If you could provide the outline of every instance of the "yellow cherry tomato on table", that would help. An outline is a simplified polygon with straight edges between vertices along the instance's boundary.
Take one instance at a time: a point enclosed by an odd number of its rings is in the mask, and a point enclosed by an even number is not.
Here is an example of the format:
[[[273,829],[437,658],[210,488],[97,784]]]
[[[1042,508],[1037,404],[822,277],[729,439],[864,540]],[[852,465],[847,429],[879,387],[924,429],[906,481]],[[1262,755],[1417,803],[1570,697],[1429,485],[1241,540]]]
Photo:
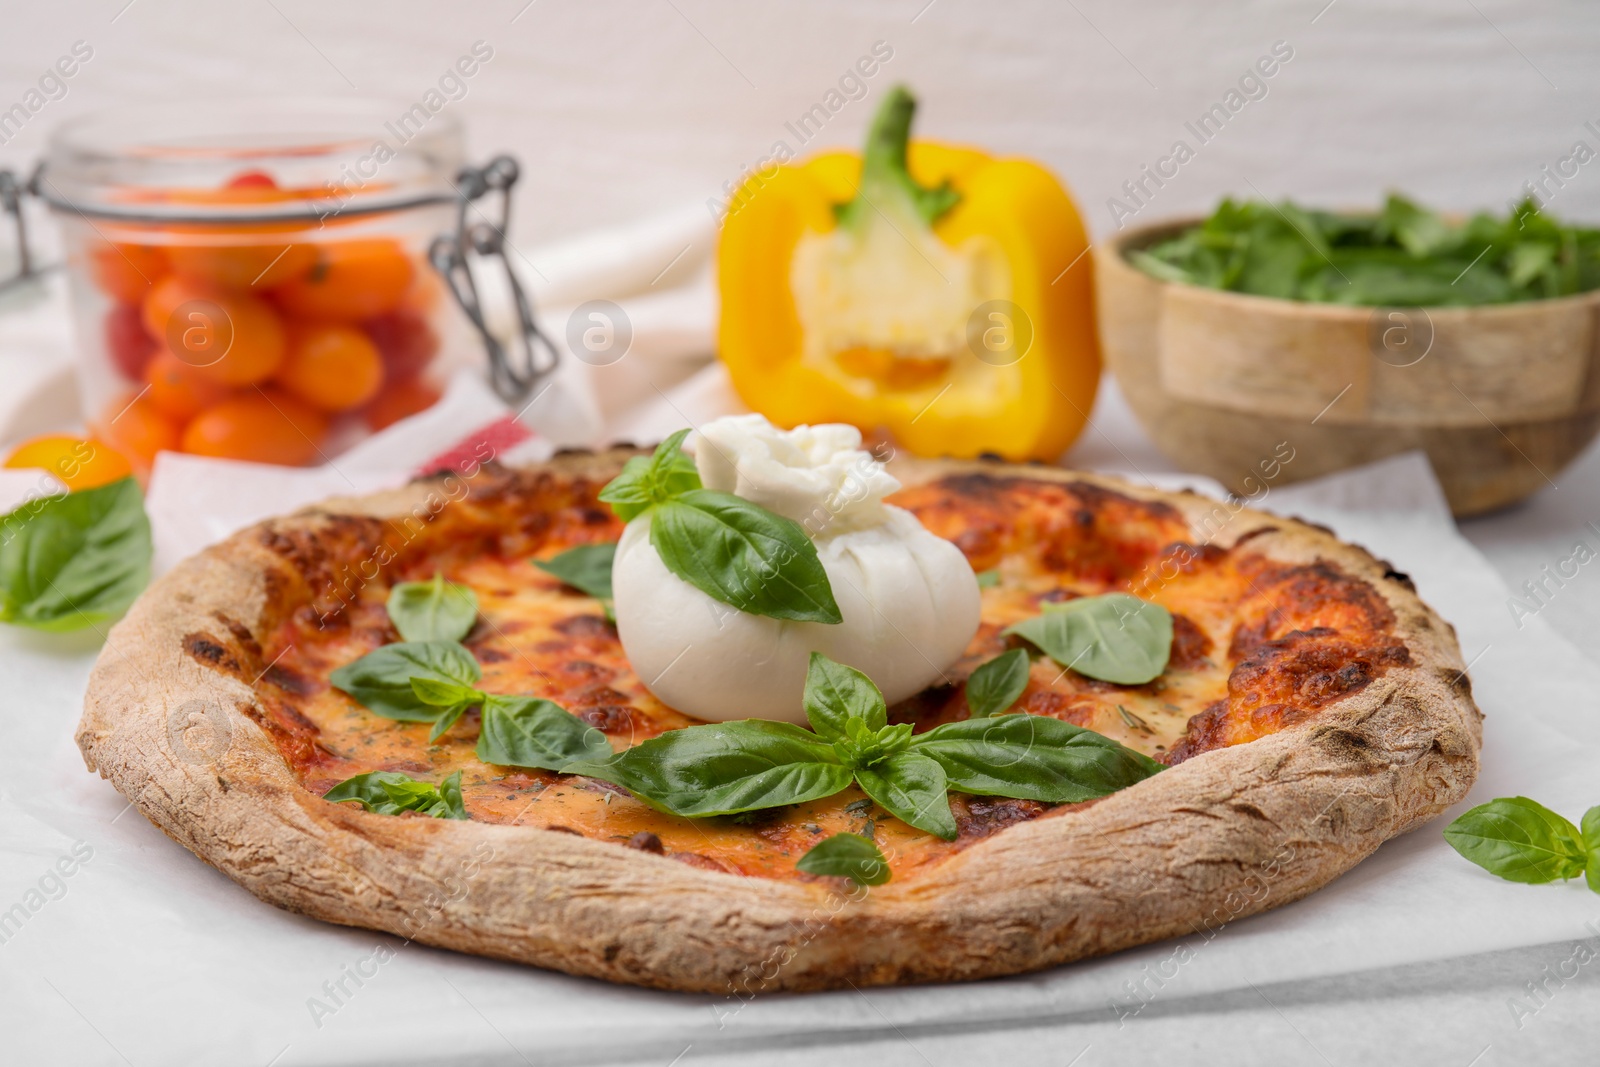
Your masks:
[[[44,469],[72,491],[88,489],[114,482],[131,474],[133,469],[127,459],[104,442],[65,435],[44,435],[24,442],[16,447],[2,465],[10,469]]]

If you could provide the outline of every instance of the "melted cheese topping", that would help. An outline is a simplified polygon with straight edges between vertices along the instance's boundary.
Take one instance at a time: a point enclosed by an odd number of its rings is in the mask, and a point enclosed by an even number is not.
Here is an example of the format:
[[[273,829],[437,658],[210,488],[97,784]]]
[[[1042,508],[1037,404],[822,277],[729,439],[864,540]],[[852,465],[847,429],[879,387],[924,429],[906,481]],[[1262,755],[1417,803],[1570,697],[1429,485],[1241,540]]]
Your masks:
[[[1169,763],[1270,733],[1367,684],[1389,666],[1407,661],[1406,647],[1388,634],[1394,617],[1372,587],[1325,564],[1289,567],[1251,553],[1185,545],[1187,525],[1175,510],[1091,486],[974,474],[912,488],[891,499],[962,550],[976,570],[999,569],[999,583],[982,591],[982,625],[950,673],[956,685],[933,687],[891,708],[891,721],[913,722],[919,731],[966,717],[962,679],[1009,644],[1000,631],[1055,599],[1125,589],[1161,604],[1175,615],[1175,640],[1169,670],[1148,685],[1128,687],[1087,679],[1039,657],[1017,709],[1075,722]],[[949,843],[901,824],[853,788],[820,801],[741,816],[691,820],[664,815],[600,782],[483,764],[475,758],[476,711],[430,746],[427,725],[398,723],[376,716],[327,684],[329,671],[397,638],[383,609],[389,586],[375,581],[358,590],[334,627],[307,606],[287,621],[259,653],[271,666],[258,678],[259,717],[308,789],[319,794],[350,776],[382,768],[436,781],[459,769],[466,809],[474,820],[543,827],[664,854],[690,864],[744,875],[809,879],[793,866],[818,840],[841,829],[869,834],[884,852],[897,879],[908,878],[1014,822],[1060,815],[1077,807],[950,794],[961,837]],[[503,493],[482,508],[476,520],[490,528],[400,561],[385,582],[425,578],[437,570],[477,591],[483,617],[466,642],[482,665],[484,690],[549,697],[602,731],[618,749],[695,722],[656,700],[635,675],[598,603],[561,585],[531,563],[581,543],[616,539],[621,526],[592,504],[593,485],[537,511]],[[192,634],[189,651],[216,667],[220,641]],[[304,547],[268,545],[301,562]]]

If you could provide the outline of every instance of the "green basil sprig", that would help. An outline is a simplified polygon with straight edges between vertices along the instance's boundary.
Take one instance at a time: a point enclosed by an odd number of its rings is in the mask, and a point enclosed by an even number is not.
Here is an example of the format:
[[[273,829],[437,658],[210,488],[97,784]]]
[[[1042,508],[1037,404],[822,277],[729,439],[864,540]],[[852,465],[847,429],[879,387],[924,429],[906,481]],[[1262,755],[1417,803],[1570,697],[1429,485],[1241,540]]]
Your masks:
[[[965,696],[972,718],[984,718],[999,714],[1009,709],[1023,693],[1029,681],[1030,659],[1025,649],[1012,649],[992,659],[975,669],[966,681]]]
[[[125,611],[149,582],[152,547],[150,527],[137,481],[129,477],[98,487],[30,501],[0,518],[0,621],[47,631],[72,631],[113,619]]]
[[[1568,879],[1584,874],[1589,888],[1600,894],[1600,806],[1590,808],[1583,817],[1581,830],[1564,817],[1530,799],[1521,796],[1496,799],[1468,810],[1443,830],[1446,841],[1463,857],[1507,881],[1536,884]]]
[[[534,565],[557,578],[565,584],[599,600],[607,619],[614,621],[612,573],[617,544],[612,542],[578,546],[545,560],[533,560]]]
[[[434,704],[423,698],[412,684],[415,679],[472,690],[481,678],[481,669],[469,650],[454,641],[397,642],[383,646],[331,672],[330,682],[379,716],[403,722],[437,722],[448,710],[449,704]]]
[[[324,794],[324,798],[332,802],[355,801],[368,810],[379,814],[396,815],[406,812],[416,812],[437,818],[468,819],[463,803],[460,784],[461,772],[457,771],[438,784],[415,780],[400,772],[375,771],[353,777],[338,784]]]
[[[796,864],[797,869],[807,873],[824,876],[845,877],[859,885],[883,885],[891,879],[891,872],[886,859],[874,843],[857,833],[841,832],[828,837],[811,848]]]
[[[1124,685],[1140,685],[1155,679],[1167,668],[1173,637],[1173,620],[1168,609],[1125,593],[1113,593],[1045,604],[1043,613],[1010,626],[1004,632],[1022,637],[1060,664],[1088,677]]]
[[[958,836],[947,790],[1055,802],[1078,801],[1106,795],[1161,771],[1161,765],[1100,735],[1058,720],[1028,715],[1013,715],[948,724],[913,738],[911,724],[889,724],[882,694],[864,674],[813,652],[803,699],[811,731],[787,723],[751,720],[697,726],[666,733],[606,758],[569,764],[565,773],[586,775],[623,786],[660,811],[691,817],[723,815],[806,802],[838,793],[854,781],[872,800],[906,823],[948,840]]]
[[[688,429],[667,437],[651,457],[633,457],[599,495],[624,522],[649,512],[651,543],[670,572],[715,599],[746,613],[793,621],[839,624],[843,619],[813,542],[798,523],[733,494],[703,488],[692,460],[680,450]]]
[[[436,641],[453,642],[463,640],[472,629],[478,615],[478,601],[475,593],[469,587],[445,581],[440,573],[436,573],[430,582],[399,582],[391,590],[386,603],[387,611],[402,639],[407,642]]]

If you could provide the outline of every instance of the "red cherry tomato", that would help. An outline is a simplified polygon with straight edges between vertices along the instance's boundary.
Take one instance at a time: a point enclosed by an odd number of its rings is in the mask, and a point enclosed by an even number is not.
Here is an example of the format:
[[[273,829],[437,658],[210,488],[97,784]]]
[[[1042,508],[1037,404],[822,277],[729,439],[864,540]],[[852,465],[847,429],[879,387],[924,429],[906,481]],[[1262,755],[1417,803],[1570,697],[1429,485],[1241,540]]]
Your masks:
[[[412,377],[424,370],[439,349],[439,340],[426,318],[418,313],[403,308],[391,313],[368,320],[362,326],[376,345],[383,360],[388,380],[395,381]]]
[[[104,336],[107,349],[113,364],[123,377],[131,381],[137,381],[143,378],[145,370],[158,346],[144,326],[141,306],[137,304],[118,304],[107,312],[104,319]]]

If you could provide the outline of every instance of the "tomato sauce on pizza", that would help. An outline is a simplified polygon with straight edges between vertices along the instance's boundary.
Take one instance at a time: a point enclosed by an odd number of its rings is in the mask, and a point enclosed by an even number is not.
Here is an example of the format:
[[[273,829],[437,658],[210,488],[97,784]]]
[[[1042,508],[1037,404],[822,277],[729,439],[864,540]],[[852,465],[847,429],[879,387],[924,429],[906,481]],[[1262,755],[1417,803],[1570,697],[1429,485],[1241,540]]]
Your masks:
[[[951,793],[960,837],[949,842],[906,826],[853,787],[824,800],[738,816],[686,820],[658,812],[612,785],[577,776],[488,765],[476,760],[477,714],[471,711],[433,744],[427,726],[380,718],[328,683],[330,672],[397,638],[384,607],[390,585],[440,574],[475,591],[481,618],[464,642],[481,665],[485,692],[547,697],[602,732],[618,750],[696,721],[660,703],[636,676],[602,607],[533,564],[577,545],[615,541],[623,525],[595,498],[604,481],[490,468],[459,499],[406,520],[333,515],[314,533],[265,529],[262,543],[304,578],[312,596],[262,646],[255,714],[305,787],[318,795],[352,776],[383,769],[435,780],[460,770],[465,810],[474,821],[535,826],[658,853],[700,867],[751,876],[806,879],[794,865],[815,843],[838,831],[864,833],[876,842],[901,880],[1008,826],[1080,807]],[[1126,686],[1087,678],[1039,656],[1015,710],[1053,717],[1096,731],[1170,765],[1267,735],[1309,717],[1411,659],[1387,603],[1372,586],[1329,563],[1283,564],[1251,550],[1249,536],[1227,548],[1197,542],[1180,510],[1084,482],[978,472],[957,473],[903,490],[888,501],[913,512],[929,530],[959,547],[977,572],[994,572],[982,591],[982,626],[945,681],[889,709],[891,721],[912,723],[918,732],[967,716],[963,682],[973,669],[1015,643],[1002,632],[1049,602],[1109,592],[1128,592],[1166,607],[1174,617],[1174,639],[1167,671],[1146,685]],[[188,653],[214,667],[230,669],[223,639],[199,632],[187,638]]]

